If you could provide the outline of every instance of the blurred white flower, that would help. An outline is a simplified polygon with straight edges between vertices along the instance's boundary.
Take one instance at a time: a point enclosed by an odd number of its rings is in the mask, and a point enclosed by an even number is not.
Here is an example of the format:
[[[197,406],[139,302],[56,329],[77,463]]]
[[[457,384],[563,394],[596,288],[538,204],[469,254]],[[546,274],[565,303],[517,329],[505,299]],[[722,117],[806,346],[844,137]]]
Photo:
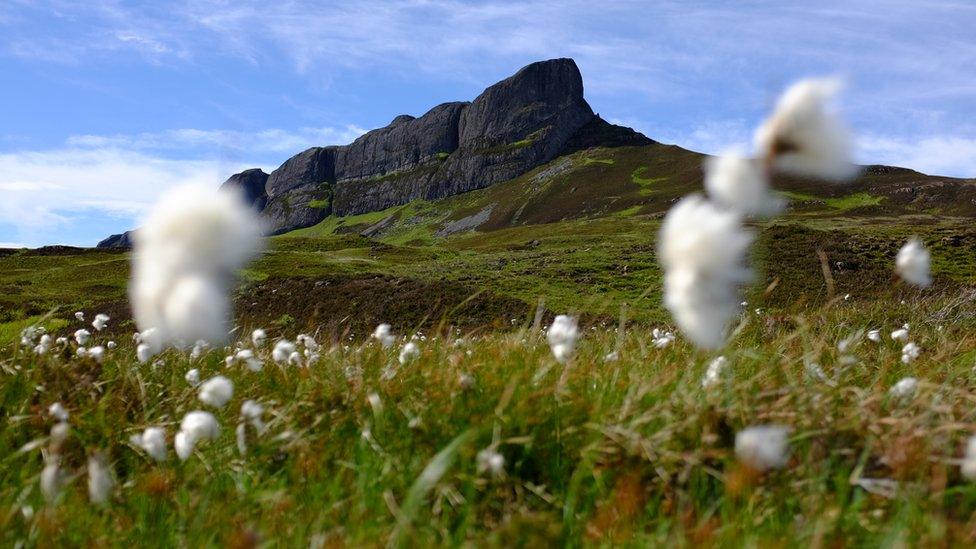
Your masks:
[[[902,351],[901,361],[906,364],[908,364],[917,359],[920,354],[921,349],[913,342],[909,342],[903,346]]]
[[[896,271],[901,278],[913,285],[924,288],[930,286],[932,282],[930,271],[930,254],[919,239],[912,237],[899,251],[895,260]]]
[[[242,404],[240,412],[241,416],[251,424],[259,434],[263,432],[265,427],[262,418],[264,411],[264,409],[262,405],[253,400],[247,400]]]
[[[420,357],[420,349],[416,343],[411,341],[404,345],[399,354],[398,360],[402,366]]]
[[[459,376],[459,383],[460,387],[464,390],[470,390],[474,389],[476,385],[476,381],[474,377],[470,374],[466,373],[460,373]]]
[[[97,346],[90,348],[87,352],[87,356],[93,359],[96,363],[101,364],[103,363],[105,354],[105,349],[101,346]]]
[[[487,472],[494,476],[501,476],[504,472],[505,459],[503,455],[490,448],[486,448],[478,452],[476,458],[478,471],[482,473]]]
[[[297,351],[293,351],[288,358],[288,364],[294,366],[301,366],[302,363],[301,359],[301,355]]]
[[[618,351],[612,351],[604,356],[604,361],[607,362],[614,362],[618,360],[619,360],[619,356],[620,356]]]
[[[297,342],[304,347],[306,351],[306,356],[308,352],[313,352],[317,350],[319,346],[312,337],[306,334],[299,334],[296,338]]]
[[[200,385],[198,396],[201,401],[208,405],[221,408],[232,398],[234,390],[232,382],[221,374],[207,380]]]
[[[257,372],[262,370],[264,364],[263,361],[255,357],[253,351],[246,349],[241,349],[234,356],[234,360],[238,362],[243,362],[248,369],[253,372]]]
[[[136,352],[137,359],[139,363],[144,364],[148,362],[152,358],[153,354],[150,346],[144,343],[140,343],[137,347]]]
[[[45,334],[40,337],[38,344],[34,348],[35,354],[42,355],[46,354],[49,351],[52,341],[51,335]]]
[[[180,347],[198,340],[219,343],[226,340],[229,329],[228,319],[231,307],[228,286],[237,271],[260,247],[263,226],[255,212],[234,192],[218,191],[202,186],[183,186],[166,191],[134,237],[132,280],[130,287],[130,299],[137,324],[141,330],[156,329],[156,337],[145,342],[155,354],[168,344]]]
[[[186,414],[181,422],[180,430],[176,435],[174,441],[174,447],[179,458],[185,461],[191,454],[197,442],[207,439],[214,439],[219,435],[220,427],[215,417],[207,411],[193,411]]]
[[[816,381],[823,382],[827,381],[827,377],[824,371],[820,365],[814,362],[807,362],[805,365],[805,369],[807,376]]]
[[[780,468],[786,465],[789,455],[789,428],[781,425],[763,425],[749,427],[737,433],[735,439],[735,452],[738,459],[747,466],[757,471],[762,472]]]
[[[104,455],[100,453],[96,453],[89,457],[87,466],[89,499],[93,504],[100,505],[107,502],[114,484],[113,476],[110,468],[106,462]]]
[[[913,397],[917,389],[918,381],[915,377],[905,377],[896,383],[889,391],[892,397],[901,400],[907,400]]]
[[[272,357],[275,362],[279,364],[287,364],[291,355],[295,352],[295,346],[290,341],[282,339],[276,342],[272,352]]]
[[[40,489],[46,501],[52,503],[58,498],[63,482],[63,478],[60,469],[60,455],[52,454],[45,457],[45,465],[40,476]]]
[[[108,322],[111,318],[107,315],[101,313],[96,315],[95,319],[93,320],[92,325],[97,331],[102,331],[106,327]]]
[[[165,430],[160,427],[149,427],[144,430],[142,434],[134,434],[130,439],[131,443],[135,446],[142,449],[151,457],[157,461],[161,462],[166,460],[167,454],[165,436]]]
[[[876,343],[881,341],[881,337],[880,330],[876,329],[868,330],[867,337],[869,340]]]
[[[579,332],[576,319],[567,315],[558,315],[554,320],[552,324],[547,331],[547,341],[556,360],[561,363],[566,363],[573,355],[575,351],[575,346],[579,336]]]
[[[709,197],[717,203],[746,216],[763,216],[774,215],[782,209],[783,201],[769,192],[768,176],[760,163],[734,152],[729,152],[716,157],[707,157],[704,167],[704,185]]]
[[[667,213],[660,231],[658,258],[664,268],[664,282],[665,304],[681,329],[700,348],[717,348],[723,344],[728,323],[739,310],[739,288],[752,277],[746,263],[746,254],[753,239],[753,235],[742,227],[741,218],[735,213],[716,206],[699,195],[691,195],[682,199]]]
[[[61,421],[53,426],[50,432],[50,443],[53,451],[58,451],[67,438],[70,432],[70,425],[65,421]]]
[[[68,420],[69,414],[67,410],[63,406],[60,402],[55,402],[48,407],[48,413],[53,417],[59,421],[64,422]]]
[[[74,332],[74,338],[78,345],[86,345],[90,339],[91,335],[89,331],[84,329],[80,329]]]
[[[898,341],[905,341],[908,339],[909,331],[908,327],[906,324],[905,327],[896,330],[891,333],[891,339]]]
[[[266,332],[262,329],[258,328],[253,331],[251,335],[252,344],[253,344],[255,348],[260,348],[264,346],[267,341],[267,336]]]
[[[112,350],[116,348],[117,346],[116,342],[114,341],[108,341],[106,345],[107,349]]]
[[[960,466],[961,473],[967,480],[976,480],[976,435],[968,439],[964,456]]]
[[[372,336],[374,338],[378,340],[383,348],[390,348],[395,342],[396,338],[392,333],[390,324],[383,323],[377,326]]]
[[[721,378],[726,370],[728,362],[724,356],[718,356],[709,363],[702,381],[702,387],[707,390],[718,385],[721,381]]]
[[[82,311],[78,311],[74,313],[74,317],[80,322],[84,322],[84,314]]]
[[[664,348],[671,344],[675,339],[675,335],[671,332],[665,332],[656,328],[652,332],[652,342],[654,347],[658,349]]]
[[[755,145],[761,156],[772,159],[777,169],[800,175],[840,181],[850,179],[858,173],[852,161],[852,140],[848,128],[829,104],[841,87],[841,81],[833,78],[801,80],[787,89],[779,99],[773,114],[756,130]]]
[[[185,375],[185,379],[190,386],[196,387],[200,382],[200,373],[198,369],[194,368],[187,371]]]

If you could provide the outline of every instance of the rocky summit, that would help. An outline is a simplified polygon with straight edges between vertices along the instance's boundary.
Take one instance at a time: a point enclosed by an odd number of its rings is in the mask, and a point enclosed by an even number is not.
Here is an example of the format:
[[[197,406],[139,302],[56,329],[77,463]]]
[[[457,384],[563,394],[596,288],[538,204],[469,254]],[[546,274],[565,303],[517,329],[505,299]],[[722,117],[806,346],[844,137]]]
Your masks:
[[[238,188],[248,202],[267,218],[272,235],[317,224],[329,215],[345,216],[381,210],[417,199],[438,199],[510,180],[567,152],[595,146],[645,145],[653,142],[633,130],[609,124],[596,116],[585,100],[582,76],[574,60],[563,58],[533,63],[488,88],[472,101],[440,104],[419,117],[397,115],[387,126],[367,132],[349,145],[314,147],[294,155],[270,174],[254,168],[231,176],[221,187]],[[98,247],[129,246],[130,238],[127,233],[103,240]]]

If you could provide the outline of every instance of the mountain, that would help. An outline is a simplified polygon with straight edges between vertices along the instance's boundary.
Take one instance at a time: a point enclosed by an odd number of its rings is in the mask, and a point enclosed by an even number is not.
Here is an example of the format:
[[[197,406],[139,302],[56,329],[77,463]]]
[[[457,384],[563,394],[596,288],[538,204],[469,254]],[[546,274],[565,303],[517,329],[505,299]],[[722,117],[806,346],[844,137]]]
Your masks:
[[[572,59],[555,59],[533,63],[483,91],[474,101],[442,103],[419,117],[398,115],[385,127],[369,131],[348,145],[314,147],[294,155],[269,174],[254,168],[231,176],[221,186],[239,188],[250,204],[267,219],[272,235],[320,226],[357,228],[368,234],[385,234],[407,221],[424,224],[438,236],[471,229],[485,229],[626,211],[647,214],[664,211],[675,198],[700,188],[703,155],[674,146],[660,144],[631,129],[610,124],[594,113],[584,98],[582,75]],[[870,166],[850,185],[834,186],[797,179],[778,179],[775,185],[792,199],[794,209],[831,212],[837,204],[884,213],[936,212],[976,217],[976,188],[970,180],[936,177],[901,168]],[[438,213],[400,221],[413,201],[436,201],[465,195],[429,209]],[[102,240],[97,247],[129,247],[132,235],[128,232]],[[444,225],[432,225],[432,219],[442,220]],[[483,188],[491,191],[469,194]]]
[[[574,148],[607,144],[647,145],[653,141],[632,130],[604,122],[584,100],[582,76],[573,59],[555,59],[529,64],[510,77],[489,87],[472,101],[440,104],[421,116],[398,115],[385,127],[369,131],[349,145],[314,147],[291,157],[269,175],[253,168],[232,176],[221,186],[241,187],[248,199],[268,220],[273,235],[317,224],[331,214],[343,216],[377,211],[419,199],[434,200],[512,179]],[[99,243],[99,248],[127,244],[124,235],[114,235]]]

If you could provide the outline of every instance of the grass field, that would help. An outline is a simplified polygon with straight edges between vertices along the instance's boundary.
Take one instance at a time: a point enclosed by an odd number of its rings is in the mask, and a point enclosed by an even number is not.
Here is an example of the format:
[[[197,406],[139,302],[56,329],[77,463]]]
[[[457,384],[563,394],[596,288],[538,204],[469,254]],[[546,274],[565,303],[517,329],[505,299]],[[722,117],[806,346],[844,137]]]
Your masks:
[[[170,350],[153,365],[136,363],[130,342],[110,351],[103,365],[59,351],[43,358],[9,347],[4,351],[0,440],[0,537],[5,545],[114,545],[251,546],[256,544],[333,546],[489,544],[507,546],[634,544],[776,544],[788,539],[804,544],[967,545],[976,541],[976,485],[962,481],[957,464],[966,438],[976,432],[972,294],[924,296],[902,288],[891,300],[868,303],[838,298],[800,313],[756,311],[749,305],[725,354],[729,367],[716,387],[702,388],[704,370],[712,358],[679,340],[660,350],[651,345],[646,326],[625,322],[624,332],[585,325],[577,356],[566,365],[556,363],[530,317],[508,330],[485,335],[433,331],[419,338],[420,358],[400,366],[396,356],[401,343],[386,351],[372,340],[327,343],[319,361],[306,368],[272,364],[266,347],[258,353],[268,362],[261,373],[224,365],[224,350],[194,360]],[[129,436],[152,424],[165,426],[171,439],[183,414],[194,409],[212,409],[223,427],[217,440],[202,443],[190,459],[180,463],[170,449],[168,461],[157,464],[130,444]],[[758,475],[738,464],[731,449],[735,432],[753,424],[781,424],[790,427],[791,458],[783,470]],[[46,436],[54,421],[45,410],[58,401],[70,412],[71,432],[61,452],[67,483],[58,502],[47,505],[37,488]],[[117,480],[109,502],[99,507],[87,502],[85,456],[96,450],[107,453]],[[235,395],[225,409],[206,408],[183,376],[197,367],[203,380],[220,373],[234,381]],[[249,431],[246,456],[236,449],[234,430],[245,398],[264,404],[265,433]],[[901,344],[886,335],[905,322],[923,354],[909,365],[899,361]],[[891,397],[889,388],[905,375],[921,379],[916,395],[904,400]],[[479,453],[487,448],[502,454],[505,467],[497,473],[479,469]],[[868,329],[882,329],[880,344],[863,337]],[[811,374],[810,363],[821,365],[825,377]],[[272,329],[271,338],[296,334]]]

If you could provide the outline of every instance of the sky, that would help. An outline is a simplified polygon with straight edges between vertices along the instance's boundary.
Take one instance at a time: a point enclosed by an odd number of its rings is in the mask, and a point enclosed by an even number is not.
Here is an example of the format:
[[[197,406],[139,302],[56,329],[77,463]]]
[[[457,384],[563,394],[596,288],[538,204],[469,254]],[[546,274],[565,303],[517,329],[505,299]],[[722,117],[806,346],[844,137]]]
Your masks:
[[[847,83],[839,105],[855,131],[859,161],[900,165],[939,175],[976,176],[976,2],[862,1],[553,1],[359,0],[354,2],[235,0],[161,1],[67,0],[0,0],[0,246],[92,245],[105,236],[133,227],[166,188],[189,183],[216,185],[240,169],[259,166],[267,171],[309,146],[347,143],[368,129],[383,126],[399,114],[419,115],[440,102],[473,99],[481,90],[531,62],[554,57],[574,57],[583,74],[586,99],[604,119],[636,128],[654,139],[709,153],[750,145],[752,132],[785,86],[801,77],[837,75]]]

